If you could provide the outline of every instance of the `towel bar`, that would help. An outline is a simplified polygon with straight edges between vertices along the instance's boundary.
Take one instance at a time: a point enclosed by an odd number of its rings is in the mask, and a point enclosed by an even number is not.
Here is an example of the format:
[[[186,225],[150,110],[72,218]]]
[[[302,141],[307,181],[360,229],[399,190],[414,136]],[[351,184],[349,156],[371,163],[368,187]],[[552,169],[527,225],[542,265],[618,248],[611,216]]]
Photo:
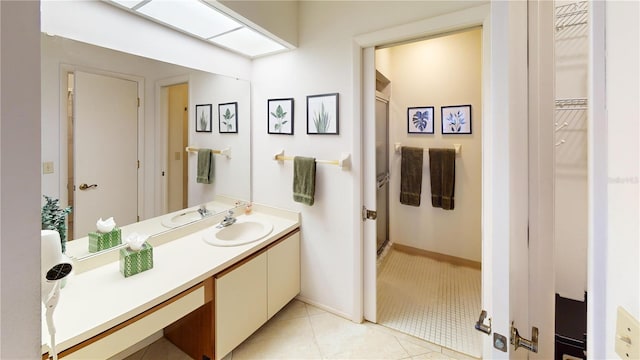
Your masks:
[[[228,147],[227,148],[220,150],[211,150],[213,154],[218,154],[224,156],[225,156],[230,159],[231,157],[231,149],[232,148]],[[185,149],[186,152],[194,153],[201,149],[196,147],[187,146]]]
[[[461,155],[461,151],[462,145],[460,144],[453,144],[454,149],[457,156]],[[396,153],[401,153],[402,143],[396,143],[395,142],[394,147]],[[428,148],[426,148],[423,150],[428,150]]]
[[[336,165],[345,170],[350,167],[350,154],[346,153],[342,153],[340,160],[316,160],[316,163]],[[281,162],[286,161],[290,161],[295,158],[291,156],[284,156],[284,149],[282,151],[274,155],[273,160]]]

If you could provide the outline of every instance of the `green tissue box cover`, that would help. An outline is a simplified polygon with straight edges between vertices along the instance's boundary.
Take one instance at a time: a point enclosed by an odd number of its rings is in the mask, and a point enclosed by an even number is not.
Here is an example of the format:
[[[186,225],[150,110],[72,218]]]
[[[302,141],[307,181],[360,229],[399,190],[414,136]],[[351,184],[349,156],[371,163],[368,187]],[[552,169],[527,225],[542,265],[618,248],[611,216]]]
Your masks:
[[[105,233],[91,232],[88,234],[89,240],[89,252],[92,253],[108,249],[121,244],[122,242],[121,236],[121,232],[120,228],[114,228],[111,232]]]
[[[120,272],[126,277],[128,277],[153,268],[153,249],[151,245],[145,242],[139,251],[134,251],[128,248],[124,248],[120,249]]]

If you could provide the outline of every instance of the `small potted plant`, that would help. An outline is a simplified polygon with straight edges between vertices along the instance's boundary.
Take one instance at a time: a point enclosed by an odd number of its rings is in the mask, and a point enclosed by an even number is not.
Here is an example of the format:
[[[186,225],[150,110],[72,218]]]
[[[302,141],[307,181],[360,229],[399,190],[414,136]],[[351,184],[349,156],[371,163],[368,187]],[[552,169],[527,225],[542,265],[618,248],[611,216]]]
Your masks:
[[[63,209],[60,208],[58,199],[55,199],[48,196],[44,195],[46,202],[42,208],[41,217],[42,226],[41,229],[46,230],[56,230],[60,235],[61,245],[63,254],[66,250],[66,229],[67,231],[66,218],[72,209],[70,206]]]

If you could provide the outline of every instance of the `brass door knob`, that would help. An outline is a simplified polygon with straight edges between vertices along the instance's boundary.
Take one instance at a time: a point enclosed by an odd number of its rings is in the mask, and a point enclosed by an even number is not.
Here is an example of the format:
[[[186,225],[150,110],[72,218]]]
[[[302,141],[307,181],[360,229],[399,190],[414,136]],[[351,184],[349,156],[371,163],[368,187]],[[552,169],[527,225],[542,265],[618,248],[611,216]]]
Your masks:
[[[98,186],[97,184],[93,184],[89,185],[85,183],[84,183],[79,186],[80,191],[81,190],[87,190],[93,188],[97,188]]]

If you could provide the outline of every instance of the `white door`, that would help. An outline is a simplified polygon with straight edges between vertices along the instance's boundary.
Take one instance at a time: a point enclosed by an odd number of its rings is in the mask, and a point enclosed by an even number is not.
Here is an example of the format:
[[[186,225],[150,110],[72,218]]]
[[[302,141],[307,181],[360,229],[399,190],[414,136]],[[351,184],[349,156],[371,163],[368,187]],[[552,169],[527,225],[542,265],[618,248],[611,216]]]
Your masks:
[[[475,24],[483,26],[483,127],[482,272],[482,306],[492,321],[491,334],[485,337],[483,344],[483,358],[491,359],[508,358],[528,358],[531,353],[521,347],[517,350],[510,344],[511,326],[513,321],[522,337],[531,340],[532,326],[539,328],[539,341],[537,358],[553,358],[553,297],[553,256],[552,226],[548,226],[553,219],[552,176],[553,167],[552,148],[546,148],[553,140],[553,130],[549,130],[544,120],[553,119],[553,81],[548,81],[548,75],[553,73],[545,59],[553,59],[545,45],[553,46],[553,37],[548,38],[548,30],[553,31],[553,27],[541,31],[539,27],[548,20],[548,6],[554,3],[492,2],[488,12],[469,13],[461,12],[459,16],[436,18],[420,25],[428,28],[434,34],[456,26],[462,27]],[[364,318],[370,321],[376,321],[376,275],[375,258],[376,228],[375,221],[364,221],[363,226]],[[373,209],[375,205],[375,131],[364,121],[362,126],[363,140],[363,207]],[[362,74],[363,119],[372,119],[375,113],[375,71],[373,47],[363,48]],[[502,343],[496,335],[503,336],[502,349],[495,348]],[[527,66],[530,61],[533,68],[531,74]],[[406,29],[394,29],[394,35]],[[408,32],[405,39],[413,38]]]
[[[86,236],[88,232],[96,230],[96,222],[98,218],[114,217],[117,224],[124,225],[136,222],[138,213],[138,143],[138,95],[137,82],[117,78],[77,71],[75,76],[74,133],[74,172],[75,176],[74,193],[74,237]]]

